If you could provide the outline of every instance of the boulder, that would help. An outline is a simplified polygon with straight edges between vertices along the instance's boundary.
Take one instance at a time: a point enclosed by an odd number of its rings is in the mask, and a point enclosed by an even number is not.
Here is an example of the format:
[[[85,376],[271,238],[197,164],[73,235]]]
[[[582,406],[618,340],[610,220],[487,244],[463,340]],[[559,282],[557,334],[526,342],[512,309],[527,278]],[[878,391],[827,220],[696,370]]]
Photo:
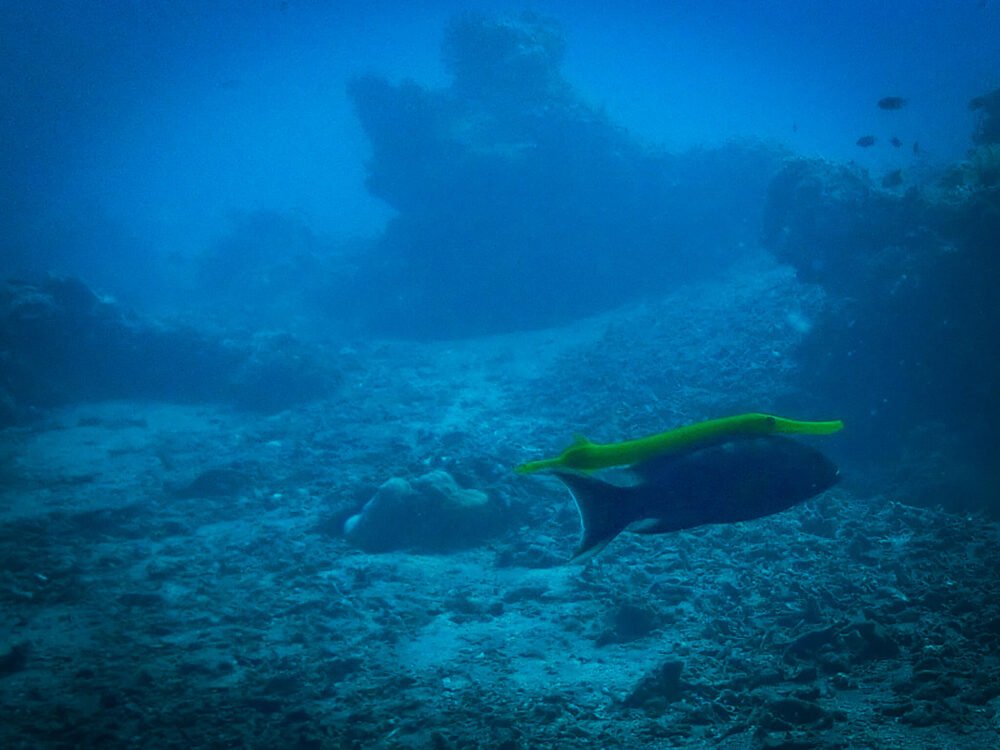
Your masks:
[[[404,549],[422,552],[444,552],[474,546],[503,528],[500,504],[481,491],[461,488],[447,471],[436,470],[411,480],[395,477],[386,481],[358,513],[348,518],[344,526],[344,534],[349,541],[367,552],[382,552]]]

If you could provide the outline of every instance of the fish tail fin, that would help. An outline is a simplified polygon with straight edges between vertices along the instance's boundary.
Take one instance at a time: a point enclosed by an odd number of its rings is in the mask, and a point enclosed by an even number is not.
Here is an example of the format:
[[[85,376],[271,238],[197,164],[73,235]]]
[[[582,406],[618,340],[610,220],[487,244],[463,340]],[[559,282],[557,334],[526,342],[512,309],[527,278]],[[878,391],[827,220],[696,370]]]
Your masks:
[[[575,563],[583,562],[601,551],[635,519],[630,499],[631,488],[618,486],[578,473],[556,472],[556,476],[566,485],[574,499],[581,519],[582,531],[581,541],[570,562]]]

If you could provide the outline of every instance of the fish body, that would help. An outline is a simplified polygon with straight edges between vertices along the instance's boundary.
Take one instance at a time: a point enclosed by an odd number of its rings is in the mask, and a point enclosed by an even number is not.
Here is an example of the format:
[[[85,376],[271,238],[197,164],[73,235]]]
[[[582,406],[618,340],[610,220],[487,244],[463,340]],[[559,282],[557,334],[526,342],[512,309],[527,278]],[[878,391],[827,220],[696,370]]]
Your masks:
[[[872,146],[875,144],[876,140],[875,136],[869,135],[860,137],[855,144],[863,148],[867,148]]]
[[[569,489],[577,505],[583,528],[581,541],[572,561],[582,561],[599,552],[626,528],[637,533],[660,534],[712,524],[748,521],[777,513],[800,503],[832,487],[839,479],[838,468],[818,450],[791,439],[772,435],[742,437],[678,455],[662,456],[631,467],[638,481],[630,485],[613,484],[579,473],[560,471],[554,473]]]
[[[906,105],[907,101],[905,98],[896,96],[891,96],[887,97],[884,97],[877,101],[877,105],[880,109],[887,110],[897,110],[902,108]]]

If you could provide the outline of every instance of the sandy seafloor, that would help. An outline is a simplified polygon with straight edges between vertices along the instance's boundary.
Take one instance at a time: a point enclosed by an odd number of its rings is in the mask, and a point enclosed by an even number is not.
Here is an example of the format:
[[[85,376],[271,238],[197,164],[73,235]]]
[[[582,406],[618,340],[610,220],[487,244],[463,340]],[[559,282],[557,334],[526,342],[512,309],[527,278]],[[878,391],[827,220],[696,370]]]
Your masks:
[[[469,342],[357,344],[340,351],[346,381],[337,398],[269,417],[219,407],[119,402],[77,405],[3,434],[0,452],[0,748],[80,747],[189,748],[626,748],[711,747],[987,748],[1000,746],[1000,528],[980,518],[909,506],[902,490],[858,491],[851,481],[800,507],[761,521],[654,537],[622,536],[588,566],[559,566],[576,544],[579,522],[566,494],[553,479],[515,476],[508,467],[562,447],[577,430],[605,441],[640,434],[754,404],[766,407],[794,395],[791,350],[819,297],[800,288],[785,270],[753,268],[749,273],[558,330]],[[513,506],[511,528],[488,542],[452,554],[362,553],[337,534],[345,513],[358,508],[386,478],[416,476],[437,467]]]

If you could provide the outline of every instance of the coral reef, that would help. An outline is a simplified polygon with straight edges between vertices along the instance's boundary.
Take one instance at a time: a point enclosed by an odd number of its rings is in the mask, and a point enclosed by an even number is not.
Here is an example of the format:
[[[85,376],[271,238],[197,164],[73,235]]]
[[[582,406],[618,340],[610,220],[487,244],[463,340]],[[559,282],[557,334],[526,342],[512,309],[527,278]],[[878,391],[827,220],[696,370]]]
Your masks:
[[[338,371],[320,361],[316,352],[289,335],[263,334],[244,340],[214,336],[184,325],[169,325],[142,317],[114,301],[99,296],[80,280],[71,278],[50,278],[38,284],[11,282],[0,288],[0,423],[9,423],[31,415],[35,410],[78,401],[133,398],[173,401],[221,401],[252,409],[275,410],[329,393],[339,381]]]
[[[982,168],[968,164],[959,166],[961,179],[912,187],[901,195],[877,188],[864,172],[819,161],[794,160],[772,182],[765,216],[763,241],[779,259],[794,266],[801,279],[821,285],[828,294],[827,311],[809,333],[800,352],[804,379],[817,395],[851,423],[858,450],[884,459],[889,444],[918,464],[941,463],[936,453],[957,434],[950,460],[955,483],[948,502],[987,503],[1000,512],[995,497],[967,485],[961,467],[970,465],[992,474],[999,445],[994,427],[1000,419],[1000,325],[993,301],[998,265],[994,239],[1000,235],[1000,188],[985,183]],[[932,450],[923,435],[930,426],[938,437]],[[886,442],[885,434],[902,438]]]
[[[1000,144],[1000,89],[995,89],[989,93],[973,98],[969,106],[978,116],[972,136],[973,142],[978,145]]]
[[[966,165],[966,177],[967,181],[978,187],[997,187],[1000,183],[1000,141],[979,146],[970,152]]]

